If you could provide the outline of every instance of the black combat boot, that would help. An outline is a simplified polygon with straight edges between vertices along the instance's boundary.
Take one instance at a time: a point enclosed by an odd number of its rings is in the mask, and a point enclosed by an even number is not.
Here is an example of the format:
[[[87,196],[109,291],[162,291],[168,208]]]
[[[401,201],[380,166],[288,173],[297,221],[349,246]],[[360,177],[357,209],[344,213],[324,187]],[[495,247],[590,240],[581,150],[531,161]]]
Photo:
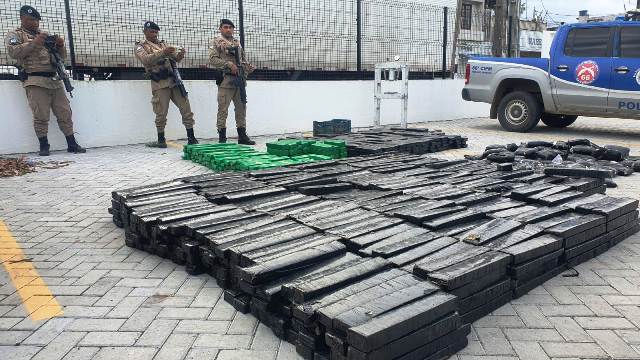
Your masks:
[[[220,128],[219,130],[218,128],[219,139],[219,143],[226,143],[227,141],[226,132],[226,128]]]
[[[186,129],[188,142],[188,145],[192,145],[199,144],[199,143],[194,134],[194,129],[192,128],[190,129]]]
[[[158,138],[157,142],[153,142],[149,143],[146,144],[147,147],[158,148],[167,148],[167,145],[164,132],[158,132]]]
[[[74,135],[69,135],[71,136],[66,136],[66,140],[68,145],[67,151],[70,153],[86,153],[86,149],[80,146],[76,141]]]
[[[249,145],[255,145],[256,143],[255,141],[251,140],[247,134],[246,133],[246,128],[237,128],[238,136],[238,144]]]
[[[50,143],[49,145],[47,136],[42,137],[38,138],[40,145],[39,156],[49,156],[50,154]]]

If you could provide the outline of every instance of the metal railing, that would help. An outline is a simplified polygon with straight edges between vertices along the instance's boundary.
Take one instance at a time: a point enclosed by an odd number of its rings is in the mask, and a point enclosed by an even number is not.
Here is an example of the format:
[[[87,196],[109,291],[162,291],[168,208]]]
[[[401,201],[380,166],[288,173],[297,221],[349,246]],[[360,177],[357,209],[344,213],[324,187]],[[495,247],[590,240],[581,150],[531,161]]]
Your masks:
[[[38,9],[42,16],[41,27],[43,31],[66,36],[71,55],[68,64],[76,79],[137,79],[142,77],[142,67],[133,54],[135,41],[143,39],[142,27],[145,21],[152,20],[161,27],[160,37],[171,44],[183,47],[187,50],[187,56],[180,66],[184,79],[211,79],[214,75],[208,64],[209,42],[217,33],[220,18],[228,18],[235,22],[237,35],[243,41],[249,60],[259,69],[251,76],[255,79],[298,80],[373,79],[374,64],[391,60],[397,56],[410,65],[412,78],[450,77],[456,11],[445,7],[426,5],[425,1],[397,0],[179,0],[31,0],[30,4]],[[3,34],[19,26],[19,9],[23,2],[16,0],[0,0],[0,23]],[[15,63],[3,48],[0,52],[0,72]],[[460,31],[460,44],[477,35],[477,28]],[[13,78],[12,71],[6,71],[3,78]]]

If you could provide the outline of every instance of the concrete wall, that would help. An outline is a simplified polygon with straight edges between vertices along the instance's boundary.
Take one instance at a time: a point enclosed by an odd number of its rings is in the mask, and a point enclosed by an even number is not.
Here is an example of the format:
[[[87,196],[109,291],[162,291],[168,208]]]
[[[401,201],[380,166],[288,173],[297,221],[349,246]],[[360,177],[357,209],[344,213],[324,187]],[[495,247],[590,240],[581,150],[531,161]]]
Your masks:
[[[312,130],[312,121],[322,121],[337,118],[351,119],[353,127],[372,126],[374,113],[373,102],[373,81],[297,82],[261,82],[255,81],[248,84],[248,130],[251,135],[277,134]],[[75,82],[74,97],[71,101],[74,114],[76,137],[83,146],[92,147],[140,143],[155,140],[154,115],[150,105],[151,93],[148,81],[120,81],[86,82]],[[409,122],[419,122],[487,116],[489,105],[465,102],[461,98],[462,80],[418,80],[410,82]],[[37,149],[37,140],[33,130],[31,114],[21,84],[17,81],[0,81],[0,108],[3,112],[0,118],[0,154],[30,152]],[[215,122],[217,108],[215,84],[207,81],[186,81],[196,121],[196,136],[203,138],[216,137]],[[171,106],[166,133],[168,139],[186,138],[176,107]],[[386,100],[383,104],[383,124],[399,124],[400,102],[395,100]],[[65,149],[65,142],[52,114],[49,136],[53,149]],[[235,136],[233,114],[231,110],[228,124],[230,135]]]

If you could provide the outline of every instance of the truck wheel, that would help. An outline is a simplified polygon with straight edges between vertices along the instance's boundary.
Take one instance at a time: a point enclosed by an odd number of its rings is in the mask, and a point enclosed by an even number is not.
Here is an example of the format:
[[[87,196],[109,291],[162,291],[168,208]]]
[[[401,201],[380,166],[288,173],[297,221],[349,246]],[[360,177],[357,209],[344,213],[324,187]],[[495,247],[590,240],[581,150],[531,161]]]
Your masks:
[[[505,130],[512,132],[527,132],[534,128],[539,123],[542,113],[542,107],[537,98],[533,95],[527,92],[515,91],[504,96],[499,105],[498,110],[498,118],[501,125]]]
[[[577,120],[578,116],[572,115],[545,114],[543,114],[541,119],[543,123],[549,127],[554,128],[564,128],[569,126],[573,124]]]

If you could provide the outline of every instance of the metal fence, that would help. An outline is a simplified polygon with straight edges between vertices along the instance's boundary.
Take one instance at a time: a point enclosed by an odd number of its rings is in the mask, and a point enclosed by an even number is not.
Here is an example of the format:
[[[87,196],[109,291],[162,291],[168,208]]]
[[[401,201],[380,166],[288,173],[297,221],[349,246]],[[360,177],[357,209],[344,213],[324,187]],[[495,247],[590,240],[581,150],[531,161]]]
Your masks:
[[[185,79],[211,79],[213,73],[208,67],[208,50],[210,41],[216,34],[220,18],[228,18],[235,22],[237,34],[243,42],[249,59],[258,69],[252,76],[257,79],[355,79],[371,78],[374,64],[391,60],[396,56],[410,64],[413,78],[449,77],[451,70],[451,61],[456,9],[427,5],[424,1],[396,0],[182,0],[31,0],[30,4],[38,9],[42,16],[41,27],[43,31],[64,35],[73,53],[68,65],[78,79],[89,77],[97,79],[136,79],[141,77],[142,67],[133,55],[134,41],[143,39],[142,26],[146,20],[156,21],[162,29],[160,37],[171,44],[184,47],[187,51],[187,58],[180,64]],[[23,2],[15,0],[0,0],[0,30],[4,33],[19,26],[18,11]],[[6,69],[15,63],[3,47],[0,53],[0,65]],[[470,34],[476,35],[478,29],[469,29]]]

